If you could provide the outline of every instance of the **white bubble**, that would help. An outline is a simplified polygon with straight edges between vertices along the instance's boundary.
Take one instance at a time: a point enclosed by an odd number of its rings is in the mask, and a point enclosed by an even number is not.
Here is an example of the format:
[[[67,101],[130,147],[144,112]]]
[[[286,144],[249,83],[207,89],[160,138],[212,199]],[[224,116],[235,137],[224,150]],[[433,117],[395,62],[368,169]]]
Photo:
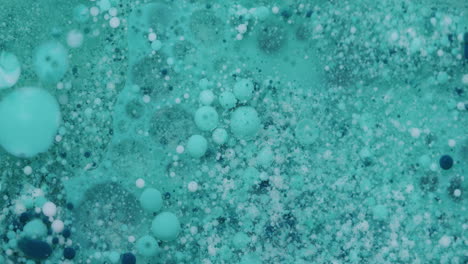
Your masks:
[[[56,233],[59,233],[63,231],[64,229],[64,225],[63,221],[59,220],[54,220],[51,225],[52,230]]]
[[[32,173],[32,168],[30,166],[26,166],[23,168],[23,172],[27,175],[31,175]]]
[[[20,64],[16,56],[13,54],[6,52],[2,51],[1,53],[0,51],[0,89],[9,88],[16,84],[19,78],[21,73],[21,69]]]
[[[143,188],[145,186],[145,182],[142,178],[138,178],[136,181],[136,183],[135,183],[137,188]]]
[[[196,192],[198,189],[198,183],[194,181],[190,181],[192,182],[189,182],[188,186],[188,190],[191,192]]]
[[[182,154],[184,151],[185,150],[183,146],[180,145],[176,147],[176,151],[178,154]]]
[[[109,22],[110,26],[113,28],[117,28],[120,24],[120,19],[117,17],[112,17]]]
[[[51,202],[47,202],[43,205],[42,210],[43,214],[49,217],[51,217],[55,216],[57,212],[57,208],[55,204]]]
[[[81,46],[83,42],[84,37],[82,33],[78,30],[72,30],[68,33],[67,38],[67,43],[69,47],[73,48],[77,48]]]
[[[447,247],[449,247],[451,243],[451,237],[450,237],[446,235],[445,235],[441,237],[439,241],[439,245],[446,248]]]

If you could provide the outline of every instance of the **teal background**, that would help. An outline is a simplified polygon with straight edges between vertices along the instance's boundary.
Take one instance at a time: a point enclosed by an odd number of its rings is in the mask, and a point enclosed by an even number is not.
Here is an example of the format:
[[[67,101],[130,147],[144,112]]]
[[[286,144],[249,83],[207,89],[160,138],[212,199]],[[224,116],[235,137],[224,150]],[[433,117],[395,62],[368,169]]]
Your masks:
[[[468,159],[468,3],[456,0],[439,1],[365,0],[355,1],[295,0],[273,1],[194,1],[59,0],[17,1],[0,0],[0,50],[15,54],[21,66],[21,76],[13,87],[0,89],[0,110],[8,95],[24,87],[38,87],[54,97],[60,108],[61,121],[52,138],[43,138],[47,128],[21,130],[5,126],[2,120],[12,120],[15,106],[0,114],[0,135],[16,135],[14,142],[50,143],[48,149],[30,157],[21,157],[0,147],[0,263],[126,263],[122,254],[131,253],[138,263],[446,263],[468,263],[467,163]],[[206,103],[198,98],[203,90],[211,90],[215,97],[210,105],[219,115],[214,127],[228,131],[226,143],[213,140],[213,128],[201,127],[194,114]],[[45,242],[52,251],[43,259],[28,254],[22,242],[34,239]],[[37,121],[49,114],[46,100],[39,98],[31,104],[41,109],[31,111]],[[32,238],[22,227],[39,218],[47,228],[47,234],[35,221],[40,236]],[[240,95],[234,88],[248,79],[254,85],[251,98]],[[40,210],[48,200],[57,206],[57,214],[50,219]],[[53,231],[52,222],[60,219],[72,236]],[[453,157],[453,166],[445,171],[439,163],[443,154]],[[68,246],[77,252],[73,260],[65,260],[63,253]],[[225,104],[220,95],[230,91],[238,97]],[[156,188],[161,195],[140,196],[146,188]],[[206,150],[203,141],[187,142],[194,134],[206,138]],[[177,216],[154,220],[165,211]],[[258,115],[239,113],[248,106]],[[112,17],[118,18],[119,26],[111,27]],[[149,40],[150,31],[156,34],[156,40]],[[71,38],[82,35],[82,43]],[[38,245],[27,248],[39,252]],[[153,211],[151,202],[161,209]]]

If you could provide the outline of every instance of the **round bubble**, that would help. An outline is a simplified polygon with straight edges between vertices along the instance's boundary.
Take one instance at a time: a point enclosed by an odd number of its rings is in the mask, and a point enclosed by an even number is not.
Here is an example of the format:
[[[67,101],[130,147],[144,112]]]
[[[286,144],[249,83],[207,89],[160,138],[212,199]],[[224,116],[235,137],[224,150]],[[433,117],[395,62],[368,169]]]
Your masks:
[[[47,235],[47,228],[45,224],[39,219],[34,219],[26,224],[23,229],[23,235],[29,238],[39,238],[43,237]]]
[[[297,140],[303,145],[308,145],[314,143],[319,136],[319,131],[318,129],[312,120],[308,119],[303,119],[296,125],[295,134]]]
[[[167,145],[173,147],[177,146],[180,142],[186,139],[195,132],[196,128],[191,115],[183,109],[177,106],[175,107],[166,107],[156,111],[156,112],[152,117],[150,121],[149,128],[149,135],[157,142],[163,145]]]
[[[227,142],[229,136],[227,131],[223,128],[218,128],[214,130],[212,134],[212,138],[215,143],[219,145],[221,145]]]
[[[17,58],[14,54],[8,52],[2,51],[0,54],[0,89],[9,88],[16,84],[18,80],[21,73],[21,67],[19,62]]]
[[[222,107],[227,110],[231,109],[235,107],[237,103],[237,100],[235,96],[232,92],[226,91],[222,93],[221,93],[219,97],[219,102]]]
[[[234,111],[231,117],[231,125],[230,123],[232,133],[237,137],[241,139],[250,139],[254,137],[260,128],[260,120],[257,112],[254,108],[250,107],[240,107]]]
[[[68,55],[67,51],[63,45],[58,42],[54,41],[50,41],[39,46],[39,47],[36,51],[34,58],[34,68],[36,73],[41,81],[45,82],[50,83],[58,82],[65,74],[68,68]]]
[[[146,188],[140,196],[140,204],[144,210],[151,213],[159,211],[162,208],[163,202],[161,193],[156,189],[152,188]]]
[[[241,101],[247,101],[251,99],[253,95],[254,87],[254,85],[252,81],[248,79],[240,79],[234,86],[234,87],[233,91],[237,99]]]
[[[1,126],[0,133],[0,145],[11,154],[20,157],[31,157],[39,153],[47,151],[53,141],[60,123],[60,111],[59,106],[54,97],[45,90],[33,87],[25,87],[13,91],[0,101],[0,122]]]
[[[152,223],[152,228],[151,226],[152,231],[156,238],[165,241],[170,241],[176,239],[179,233],[181,228],[180,223],[176,215],[170,212],[162,212],[155,217]]]
[[[285,45],[287,37],[286,35],[287,33],[283,25],[277,22],[273,21],[268,21],[262,25],[258,31],[257,40],[257,44],[260,50],[268,54],[277,53]]]
[[[90,14],[88,9],[85,5],[81,4],[78,4],[73,10],[73,16],[74,20],[80,23],[82,23],[86,22],[89,18]]]
[[[149,235],[146,235],[142,237],[136,242],[136,248],[138,253],[143,256],[146,257],[152,257],[156,255],[159,251],[159,246],[156,240],[156,239]]]
[[[195,123],[198,128],[203,131],[210,131],[216,128],[216,127],[218,123],[218,118],[219,118],[218,114],[214,108],[209,106],[204,106],[197,109],[197,110],[195,114]]]
[[[199,135],[192,135],[189,139],[187,143],[187,150],[190,156],[195,157],[193,158],[198,158],[202,157],[206,153],[208,145],[207,141],[203,136]]]

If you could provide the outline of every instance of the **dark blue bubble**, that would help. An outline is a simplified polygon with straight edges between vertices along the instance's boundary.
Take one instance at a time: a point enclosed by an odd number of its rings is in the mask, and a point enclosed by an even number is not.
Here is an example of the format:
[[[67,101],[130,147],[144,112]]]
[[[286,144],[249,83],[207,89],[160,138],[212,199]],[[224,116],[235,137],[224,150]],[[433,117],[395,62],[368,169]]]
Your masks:
[[[65,247],[67,248],[64,248],[63,255],[65,259],[69,259],[70,260],[74,258],[76,254],[76,252],[73,248],[69,247]]]
[[[39,260],[48,258],[52,253],[52,249],[50,245],[43,241],[39,240],[25,239],[24,239],[19,241],[18,245],[19,249],[23,252],[26,257]]]
[[[131,253],[124,253],[121,258],[122,261],[120,262],[123,264],[136,264],[136,257]]]
[[[68,210],[73,210],[74,209],[74,205],[71,203],[67,203],[66,207],[67,207]]]
[[[450,169],[453,165],[454,162],[453,161],[452,157],[448,155],[444,155],[440,157],[439,163],[441,168],[445,170],[446,170]]]
[[[29,221],[31,219],[31,215],[27,212],[25,212],[21,214],[19,218],[19,219],[21,223],[25,223]]]
[[[65,238],[69,238],[71,236],[71,232],[70,229],[66,228],[62,233],[63,237]]]

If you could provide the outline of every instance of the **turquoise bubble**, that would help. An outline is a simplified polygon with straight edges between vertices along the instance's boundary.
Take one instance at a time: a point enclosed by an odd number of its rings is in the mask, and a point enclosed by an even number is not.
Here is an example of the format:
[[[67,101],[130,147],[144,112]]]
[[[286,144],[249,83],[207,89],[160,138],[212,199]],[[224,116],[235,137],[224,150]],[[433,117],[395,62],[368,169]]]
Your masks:
[[[319,136],[319,131],[315,123],[310,119],[303,119],[296,125],[295,132],[295,136],[298,141],[303,145],[309,145],[315,142]]]
[[[54,41],[50,41],[43,44],[39,46],[35,53],[34,60],[34,68],[37,75],[41,81],[49,83],[54,83],[59,81],[65,74],[68,68],[68,53],[64,46],[58,42]]]
[[[227,110],[231,109],[235,107],[237,103],[237,100],[235,96],[232,92],[226,91],[222,93],[221,93],[219,97],[219,102],[222,107]]]
[[[10,88],[16,84],[20,76],[21,72],[21,67],[20,63],[15,55],[6,51],[2,51],[0,54],[0,89]]]
[[[224,128],[218,128],[214,130],[212,134],[212,138],[215,143],[219,145],[225,144],[229,138],[228,133]]]
[[[152,213],[157,212],[162,208],[163,202],[161,193],[157,189],[151,188],[146,188],[140,196],[139,200],[142,207],[145,211]]]
[[[243,249],[247,247],[247,246],[250,242],[250,237],[246,234],[243,232],[239,232],[235,234],[233,238],[233,246],[237,249]]]
[[[177,238],[177,237],[180,232],[181,226],[180,228],[180,223],[176,215],[170,212],[162,212],[155,217],[152,223],[151,229],[153,233],[156,238],[165,241],[171,241]]]
[[[160,250],[158,243],[155,238],[149,235],[146,235],[137,240],[136,245],[137,252],[142,256],[147,257],[152,257],[156,255]]]
[[[215,129],[218,124],[218,114],[214,108],[210,106],[204,106],[197,109],[197,110],[195,114],[195,123],[198,128],[203,131],[210,131],[214,129]]]
[[[73,10],[73,16],[74,20],[80,23],[82,23],[86,22],[89,18],[90,14],[89,15],[89,10],[85,5],[81,4],[78,4]]]
[[[29,238],[33,238],[34,239],[43,237],[47,235],[47,228],[45,224],[39,219],[34,219],[26,224],[23,229],[23,235]]]
[[[269,147],[265,147],[261,149],[257,156],[257,164],[265,168],[270,166],[274,159],[274,154],[271,148]]]
[[[235,85],[233,90],[234,94],[238,100],[243,101],[247,101],[251,99],[253,95],[254,87],[254,85],[252,81],[248,79],[242,79],[238,81],[237,81]]]
[[[39,153],[47,151],[52,144],[60,123],[60,111],[59,106],[54,97],[45,90],[33,87],[25,87],[13,91],[0,101],[0,124],[2,125],[0,131],[0,145],[11,154],[20,157],[31,157]]]
[[[231,117],[231,123],[230,125],[232,133],[239,139],[250,139],[254,137],[257,133],[261,125],[259,117],[257,112],[254,108],[245,106],[247,107],[240,107],[234,111]]]
[[[195,158],[199,158],[205,155],[206,152],[208,147],[208,143],[206,139],[203,136],[199,135],[192,135],[189,139],[186,146],[188,154],[193,157]]]
[[[247,167],[244,172],[242,177],[245,183],[251,184],[257,180],[259,179],[260,173],[256,168],[252,167]]]

